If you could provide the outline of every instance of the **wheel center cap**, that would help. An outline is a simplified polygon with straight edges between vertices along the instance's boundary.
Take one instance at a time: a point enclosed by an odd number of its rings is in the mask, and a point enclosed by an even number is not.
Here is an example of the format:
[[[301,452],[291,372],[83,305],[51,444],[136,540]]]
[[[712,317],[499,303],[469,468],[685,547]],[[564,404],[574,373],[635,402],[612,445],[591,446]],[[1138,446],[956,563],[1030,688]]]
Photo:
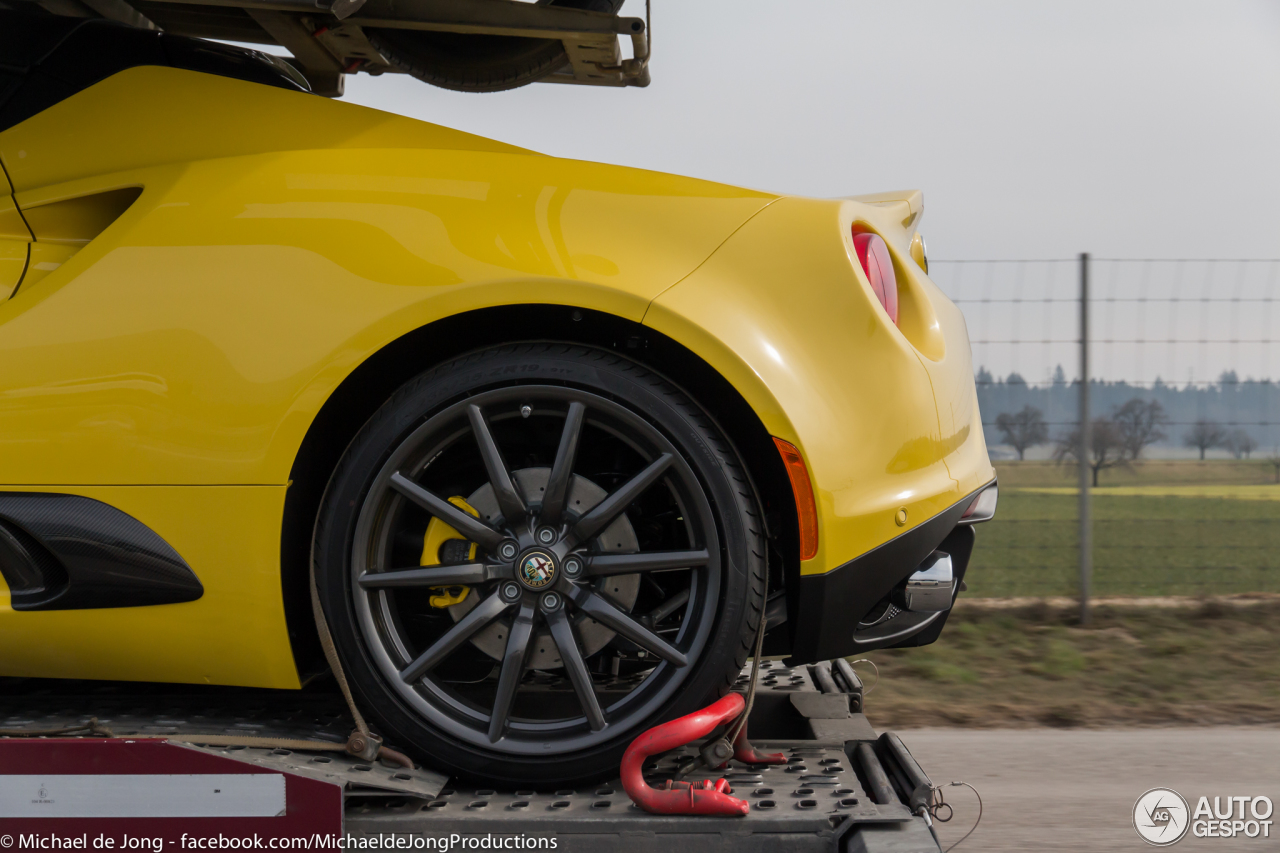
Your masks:
[[[540,549],[532,549],[524,553],[519,559],[516,566],[516,574],[521,583],[530,589],[539,590],[549,585],[555,579],[558,568],[554,557],[550,552]]]

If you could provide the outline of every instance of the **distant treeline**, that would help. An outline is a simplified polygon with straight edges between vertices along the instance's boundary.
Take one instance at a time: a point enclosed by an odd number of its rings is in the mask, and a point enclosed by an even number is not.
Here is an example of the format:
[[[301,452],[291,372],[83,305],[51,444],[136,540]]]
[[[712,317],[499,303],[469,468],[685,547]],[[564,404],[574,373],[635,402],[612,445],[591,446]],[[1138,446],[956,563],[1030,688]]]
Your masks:
[[[1163,429],[1167,437],[1155,446],[1183,446],[1185,434],[1198,422],[1213,422],[1229,430],[1241,429],[1252,437],[1263,452],[1280,444],[1280,384],[1267,379],[1239,379],[1234,371],[1226,371],[1213,383],[1190,384],[1180,387],[1157,380],[1150,385],[1131,385],[1124,381],[1109,382],[1095,380],[1090,383],[1090,404],[1092,417],[1106,417],[1132,399],[1159,401],[1169,422]],[[1039,409],[1048,425],[1051,441],[1056,441],[1076,426],[1079,399],[1078,380],[1067,380],[1060,365],[1049,383],[1029,384],[1017,373],[997,378],[981,367],[976,375],[978,396],[988,445],[1002,444],[1000,431],[994,427],[998,415],[1017,413],[1027,406]]]

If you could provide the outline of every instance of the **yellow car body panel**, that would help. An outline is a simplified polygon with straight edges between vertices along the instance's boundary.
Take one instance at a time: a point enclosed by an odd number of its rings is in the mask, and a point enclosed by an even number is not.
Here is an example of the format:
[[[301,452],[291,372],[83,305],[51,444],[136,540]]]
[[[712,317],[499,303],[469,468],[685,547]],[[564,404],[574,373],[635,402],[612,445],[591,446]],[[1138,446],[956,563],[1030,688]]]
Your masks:
[[[142,67],[121,72],[0,133],[0,156],[17,208],[30,213],[31,234],[0,232],[0,299],[9,255],[24,255],[21,283],[0,308],[0,491],[52,491],[94,498],[133,515],[172,545],[206,587],[198,601],[147,607],[35,612],[13,610],[0,592],[0,674],[298,687],[280,587],[281,520],[289,473],[317,413],[346,377],[389,344],[444,317],[497,306],[542,303],[599,311],[649,326],[698,354],[742,395],[769,432],[798,446],[806,458],[819,502],[820,549],[802,573],[826,573],[936,515],[990,479],[962,318],[911,258],[902,204],[794,199],[676,176],[544,156],[451,130],[309,95],[177,69]],[[881,310],[853,254],[849,227],[863,221],[883,235],[893,251],[904,305],[901,331]],[[140,186],[138,199],[96,234],[94,198]]]
[[[27,268],[31,238],[30,232],[13,198],[6,177],[0,173],[0,300],[7,299],[17,287]]]
[[[280,523],[285,487],[82,486],[29,489],[77,494],[105,502],[141,520],[174,547],[197,572],[205,590],[197,601],[146,607],[31,611],[12,610],[7,588],[0,584],[0,674],[11,676],[82,678],[242,685],[275,688],[301,687],[286,629],[279,572]]]
[[[280,151],[313,149],[340,152],[351,149],[407,148],[535,154],[520,148],[467,133],[358,106],[206,74],[157,66],[143,66],[120,72],[5,131],[0,138],[0,155],[14,192],[21,193],[81,179],[134,169]],[[353,156],[335,153],[335,162],[357,163]]]
[[[911,236],[879,207],[853,202],[787,198],[778,200],[742,227],[695,273],[657,298],[646,317],[646,324],[686,344],[733,383],[772,434],[797,445],[806,459],[819,508],[819,551],[801,566],[802,575],[825,574],[936,515],[994,477],[982,440],[976,402],[967,407],[958,404],[974,399],[968,340],[958,311],[907,255]],[[898,274],[902,329],[896,328],[875,297],[855,257],[851,236],[855,221],[873,226],[889,242]],[[946,429],[939,418],[939,402],[947,405]]]
[[[540,303],[572,305],[639,320],[653,297],[696,267],[731,231],[770,200],[765,194],[682,178],[520,153],[408,148],[275,152],[123,170],[32,188],[32,179],[82,174],[86,169],[27,168],[46,139],[70,159],[69,128],[79,121],[83,154],[109,166],[139,159],[126,149],[142,116],[110,112],[109,105],[175,98],[194,78],[204,112],[218,113],[217,89],[228,113],[240,117],[246,102],[274,100],[275,122],[307,125],[308,111],[331,104],[340,123],[349,112],[383,114],[305,95],[173,69],[141,68],[123,72],[0,135],[0,153],[23,209],[120,187],[143,186],[143,194],[122,216],[54,272],[24,284],[0,309],[0,350],[6,366],[0,417],[0,484],[284,484],[303,436],[323,401],[353,368],[393,339],[443,317],[494,305]],[[147,135],[174,136],[189,117],[164,111]],[[249,137],[264,116],[249,110],[237,132]]]

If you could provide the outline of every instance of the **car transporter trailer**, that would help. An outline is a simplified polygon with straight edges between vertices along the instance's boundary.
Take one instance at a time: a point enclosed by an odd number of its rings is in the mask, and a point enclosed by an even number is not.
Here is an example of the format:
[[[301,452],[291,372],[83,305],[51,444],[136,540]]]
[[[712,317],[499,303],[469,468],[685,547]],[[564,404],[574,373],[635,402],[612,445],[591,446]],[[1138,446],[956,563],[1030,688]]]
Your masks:
[[[484,837],[554,838],[557,851],[736,851],[870,853],[939,853],[928,812],[934,788],[896,734],[876,734],[863,713],[863,684],[847,662],[789,667],[778,661],[762,661],[748,728],[758,752],[782,752],[786,764],[753,764],[732,760],[719,771],[695,770],[684,779],[726,778],[733,795],[751,803],[749,813],[738,817],[650,814],[631,802],[619,781],[558,791],[496,790],[457,785],[427,768],[411,770],[362,760],[343,752],[351,722],[338,694],[79,682],[1,679],[0,694],[0,815],[28,820],[0,820],[0,828],[39,828],[40,799],[5,807],[3,794],[29,778],[51,804],[57,797],[41,774],[75,773],[82,786],[98,781],[102,787],[77,792],[91,807],[73,815],[111,819],[112,775],[156,763],[174,773],[185,765],[155,752],[162,747],[197,761],[187,772],[245,771],[290,779],[288,814],[299,817],[302,798],[320,801],[331,790],[336,822],[329,824],[356,848],[377,836],[401,838],[400,849],[436,849],[426,839],[449,839],[460,850]],[[644,780],[658,787],[698,758],[698,741],[644,760]],[[331,742],[331,752],[271,746],[304,740]],[[551,695],[570,687],[548,676],[536,686]],[[751,669],[748,665],[734,690],[745,693]],[[263,738],[264,747],[245,746]]]

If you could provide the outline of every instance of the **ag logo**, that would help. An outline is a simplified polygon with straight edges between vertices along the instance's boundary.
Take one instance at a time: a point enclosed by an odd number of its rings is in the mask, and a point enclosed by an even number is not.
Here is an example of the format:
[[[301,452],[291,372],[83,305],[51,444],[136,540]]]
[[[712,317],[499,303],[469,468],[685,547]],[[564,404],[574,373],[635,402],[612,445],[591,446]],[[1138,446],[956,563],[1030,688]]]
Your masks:
[[[1174,790],[1166,788],[1154,788],[1144,793],[1135,804],[1133,812],[1133,824],[1139,835],[1147,842],[1155,846],[1167,846],[1179,841],[1187,832],[1190,822],[1190,813],[1186,800]]]
[[[539,552],[531,552],[520,563],[520,576],[525,585],[534,589],[542,588],[553,580],[555,573],[555,565],[553,560],[549,555]]]

